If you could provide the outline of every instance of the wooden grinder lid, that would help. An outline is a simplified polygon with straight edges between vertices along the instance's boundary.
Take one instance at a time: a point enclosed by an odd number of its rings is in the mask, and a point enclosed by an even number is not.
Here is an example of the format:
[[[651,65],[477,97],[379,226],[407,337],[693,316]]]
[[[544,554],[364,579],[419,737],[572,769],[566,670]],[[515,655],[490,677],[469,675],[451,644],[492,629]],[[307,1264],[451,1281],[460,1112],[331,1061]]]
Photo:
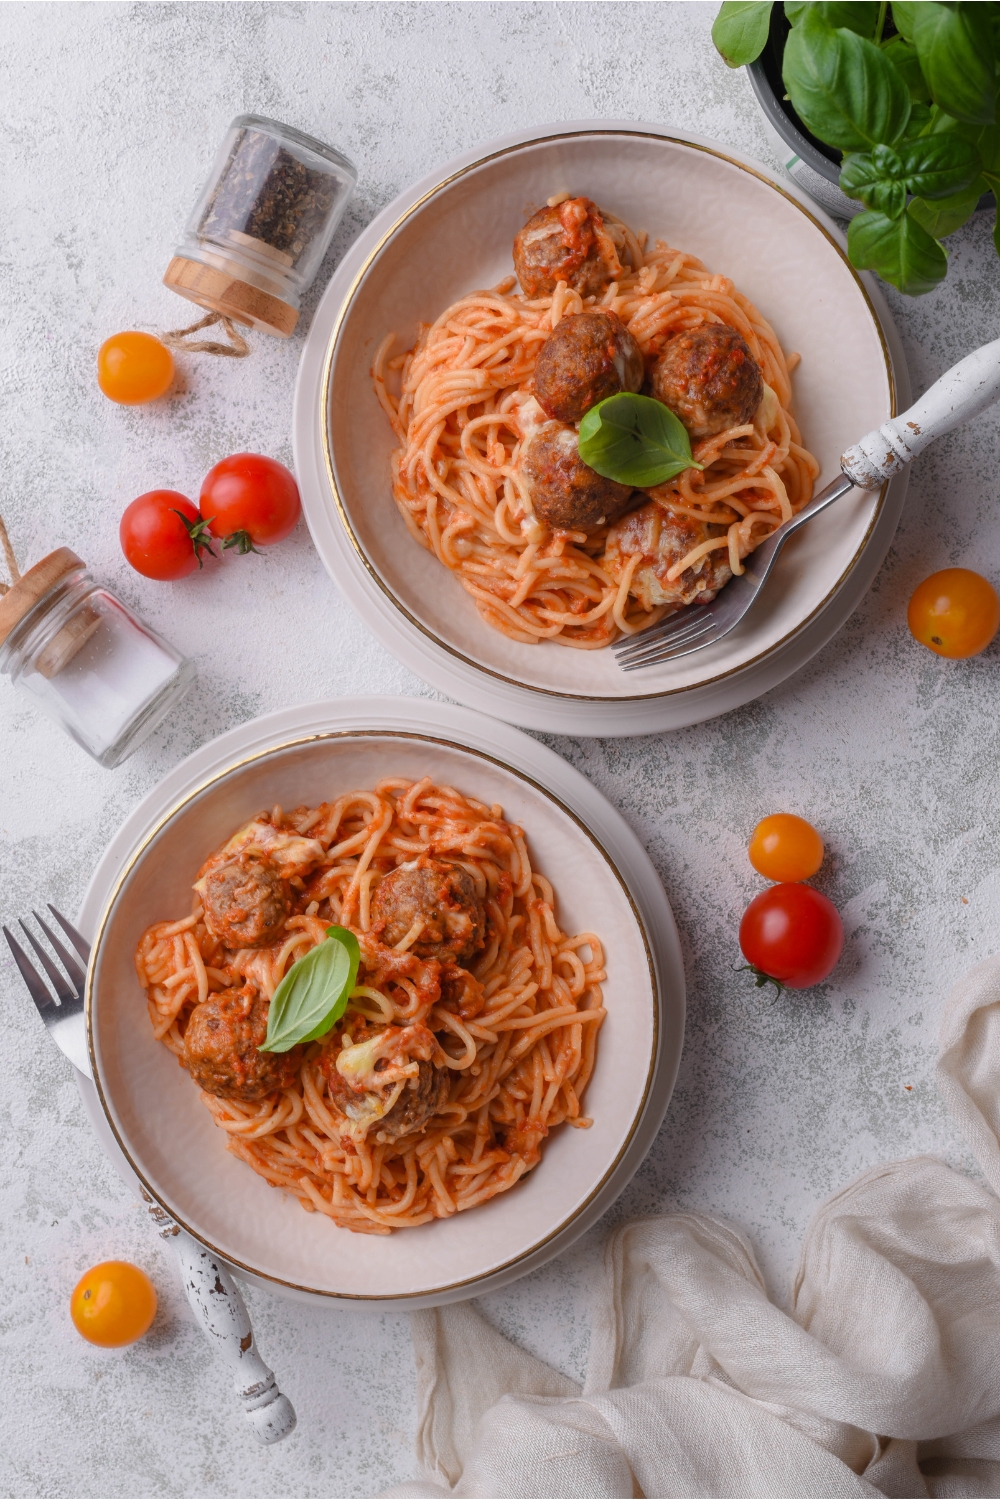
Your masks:
[[[6,640],[15,628],[53,586],[69,573],[86,565],[70,548],[60,547],[48,555],[17,580],[0,599],[0,645]]]
[[[281,337],[288,337],[294,329],[300,313],[284,301],[241,279],[236,274],[180,256],[171,259],[163,279],[165,285],[189,300],[234,320]]]

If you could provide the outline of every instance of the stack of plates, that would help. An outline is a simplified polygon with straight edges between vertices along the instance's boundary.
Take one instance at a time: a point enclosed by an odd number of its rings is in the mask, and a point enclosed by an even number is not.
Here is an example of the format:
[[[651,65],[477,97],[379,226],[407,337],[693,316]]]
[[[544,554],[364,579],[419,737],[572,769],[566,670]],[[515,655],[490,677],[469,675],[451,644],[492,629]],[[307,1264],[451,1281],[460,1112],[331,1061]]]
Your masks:
[[[469,710],[412,699],[344,699],[281,711],[233,730],[187,759],[138,806],[108,848],[90,884],[80,916],[82,931],[97,934],[89,976],[88,1019],[95,1084],[79,1079],[95,1127],[125,1177],[140,1185],[201,1242],[243,1275],[299,1298],[426,1306],[478,1294],[522,1275],[564,1249],[602,1214],[636,1171],[662,1121],[676,1076],[683,1036],[684,980],[678,940],[666,898],[651,862],[625,821],[582,776],[529,736]],[[606,940],[608,976],[597,1066],[585,1099],[593,1127],[555,1131],[538,1166],[515,1190],[460,1216],[380,1238],[352,1234],[272,1188],[229,1153],[189,1077],[153,1035],[132,959],[140,935],[151,922],[189,910],[192,874],[234,829],[268,805],[312,805],[391,774],[434,778],[502,809],[527,832],[533,865],[554,882],[565,931],[597,930]]]
[[[299,370],[294,421],[296,463],[308,525],[330,576],[388,650],[423,679],[455,699],[526,727],[575,735],[630,735],[680,727],[718,715],[760,695],[797,670],[838,630],[869,586],[890,545],[906,491],[906,471],[877,494],[855,491],[799,532],[783,551],[766,593],[737,630],[712,647],[641,673],[621,674],[610,650],[582,651],[513,642],[484,624],[471,598],[409,534],[389,495],[389,456],[396,443],[368,378],[372,356],[387,332],[396,331],[398,350],[411,346],[419,323],[430,321],[458,297],[511,274],[511,243],[531,207],[562,190],[587,195],[630,225],[698,256],[712,270],[729,276],[771,322],[785,351],[802,354],[793,382],[795,412],[807,444],[821,462],[820,486],[837,476],[844,449],[910,402],[899,339],[873,281],[850,267],[841,234],[807,197],[725,146],[646,126],[594,121],[510,136],[458,158],[406,192],[370,224],[341,263],[315,315]]]

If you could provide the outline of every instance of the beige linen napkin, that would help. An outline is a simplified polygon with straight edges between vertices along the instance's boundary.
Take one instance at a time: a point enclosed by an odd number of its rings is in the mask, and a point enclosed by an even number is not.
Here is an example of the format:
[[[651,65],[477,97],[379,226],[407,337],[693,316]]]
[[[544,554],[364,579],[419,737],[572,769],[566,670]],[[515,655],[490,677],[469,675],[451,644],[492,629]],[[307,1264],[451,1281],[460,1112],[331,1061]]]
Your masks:
[[[820,1207],[804,1239],[790,1314],[771,1304],[749,1245],[733,1228],[705,1214],[674,1214],[633,1222],[612,1233],[606,1245],[602,1286],[594,1312],[590,1361],[584,1389],[509,1342],[468,1303],[412,1315],[418,1394],[417,1455],[427,1478],[387,1491],[390,1497],[749,1496],[998,1496],[1000,1483],[1000,958],[974,968],[950,993],[943,1021],[938,1084],[982,1167],[988,1190],[930,1156],[889,1164],[865,1173]]]

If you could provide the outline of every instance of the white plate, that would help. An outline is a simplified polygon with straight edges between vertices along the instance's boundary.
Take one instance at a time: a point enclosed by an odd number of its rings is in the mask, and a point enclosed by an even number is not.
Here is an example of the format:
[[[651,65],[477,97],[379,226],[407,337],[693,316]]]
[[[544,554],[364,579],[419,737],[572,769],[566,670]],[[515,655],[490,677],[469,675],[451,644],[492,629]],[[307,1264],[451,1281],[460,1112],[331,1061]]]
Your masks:
[[[179,766],[133,813],[98,866],[79,917],[84,933],[98,932],[90,975],[89,1024],[95,1081],[107,1121],[132,1173],[175,1219],[241,1273],[298,1296],[425,1306],[478,1294],[531,1270],[567,1246],[603,1212],[637,1169],[662,1120],[677,1071],[683,1033],[683,971],[670,909],[649,859],[624,821],[594,788],[553,753],[515,730],[458,707],[377,697],[304,706],[243,725]],[[394,769],[416,776],[427,772],[502,806],[526,828],[534,861],[556,884],[562,921],[576,931],[592,926],[607,940],[609,978],[604,992],[609,1011],[586,1104],[595,1121],[590,1131],[554,1131],[538,1167],[516,1189],[469,1213],[383,1238],[352,1235],[268,1186],[228,1152],[189,1078],[166,1049],[154,1041],[131,958],[137,939],[148,923],[188,908],[192,872],[233,827],[264,805],[319,801],[348,786],[371,784]]]
[[[299,368],[294,423],[296,462],[308,525],[328,571],[383,643],[405,664],[444,692],[528,726],[557,732],[628,734],[694,723],[743,703],[783,679],[825,643],[858,602],[890,545],[905,490],[905,474],[883,495],[854,491],[790,542],[761,601],[741,627],[716,645],[641,673],[621,674],[611,652],[515,643],[486,625],[457,581],[410,537],[389,493],[389,456],[396,442],[372,389],[368,367],[385,332],[396,330],[399,350],[413,341],[419,320],[430,320],[457,297],[511,273],[510,242],[530,210],[558,190],[582,191],[629,223],[699,256],[711,270],[730,276],[774,326],[785,351],[803,355],[793,379],[794,407],[806,444],[821,460],[820,486],[837,475],[841,451],[908,401],[903,364],[889,316],[873,284],[850,267],[839,230],[806,197],[729,148],[651,126],[586,121],[507,137],[459,157],[406,192],[371,223],[341,263],[316,313]]]

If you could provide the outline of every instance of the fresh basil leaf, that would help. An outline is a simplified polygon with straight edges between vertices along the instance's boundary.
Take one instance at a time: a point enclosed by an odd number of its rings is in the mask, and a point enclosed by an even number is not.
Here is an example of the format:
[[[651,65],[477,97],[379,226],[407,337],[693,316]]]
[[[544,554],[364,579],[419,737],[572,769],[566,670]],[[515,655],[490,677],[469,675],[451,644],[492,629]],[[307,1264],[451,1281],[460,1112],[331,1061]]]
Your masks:
[[[903,78],[910,93],[911,101],[930,105],[931,99],[930,91],[924,78],[915,45],[900,35],[895,35],[882,47],[883,55],[889,59]],[[913,120],[911,112],[910,133],[913,133]]]
[[[876,209],[893,218],[898,217],[906,208],[906,191],[903,181],[902,161],[892,147],[879,145],[870,153],[860,154],[854,153],[844,156],[839,180],[842,191],[849,197],[861,201],[869,208]]]
[[[925,0],[893,0],[892,7],[892,18],[899,34],[907,41],[913,42],[916,23],[915,13]]]
[[[869,39],[874,39],[877,31],[881,6],[877,0],[785,0],[784,7],[785,16],[793,27],[801,23],[808,11],[818,15],[829,25],[835,28],[843,27]]]
[[[756,0],[724,0],[712,27],[712,41],[729,67],[740,67],[754,61],[762,52],[768,37],[772,5],[771,0],[761,3]]]
[[[279,983],[271,1000],[266,1039],[259,1050],[281,1053],[289,1051],[297,1043],[317,1040],[327,1032],[343,1013],[356,980],[360,959],[360,950],[357,939],[349,930],[338,926],[327,927],[327,938],[297,961]]]
[[[924,199],[949,198],[965,190],[979,176],[980,160],[976,146],[956,135],[936,135],[905,141],[895,148],[880,144],[867,154],[849,154],[844,157],[840,178],[841,189],[850,197],[863,201],[868,208],[878,210],[894,220],[904,212],[908,193]],[[924,223],[918,212],[917,223]]]
[[[1000,176],[991,171],[984,171],[983,179],[988,187],[993,193],[998,205],[1000,205]],[[993,233],[994,246],[1000,256],[1000,209],[998,211]]]
[[[580,423],[578,449],[581,460],[601,476],[635,488],[646,489],[665,482],[688,468],[702,469],[702,465],[693,461],[688,433],[678,417],[667,407],[655,399],[637,394],[619,393],[598,403],[587,412]]]
[[[953,233],[965,223],[975,211],[980,197],[987,189],[986,180],[980,176],[967,188],[957,194],[932,201],[919,197],[914,197],[907,206],[907,211],[933,238],[940,240]]]
[[[977,144],[984,131],[989,131],[992,127],[969,123],[957,120],[953,116],[942,110],[936,104],[932,104],[930,130],[923,133],[938,134],[954,134]]]
[[[909,7],[908,19],[923,74],[933,101],[959,121],[986,124],[995,121],[996,54],[992,30],[992,6],[985,4],[945,4],[935,0],[924,0]]]
[[[782,75],[792,103],[807,129],[827,144],[845,151],[865,151],[879,143],[894,144],[904,133],[910,114],[910,98],[905,82],[884,53],[871,42],[844,28],[834,30],[815,14],[811,5],[801,23],[792,29],[786,41]]]
[[[860,269],[870,269],[908,295],[920,295],[933,289],[946,276],[947,257],[943,247],[907,212],[894,219],[873,209],[855,217],[848,227],[848,249],[851,262]]]
[[[339,926],[331,926],[326,929],[328,940],[338,942],[347,949],[349,960],[348,975],[339,998],[332,1007],[330,1012],[302,1041],[307,1042],[317,1040],[328,1032],[336,1021],[343,1015],[356,984],[361,957],[360,948],[357,938],[350,930]]]
[[[925,198],[940,198],[949,197],[966,189],[979,176],[981,164],[980,153],[974,144],[956,134],[940,134],[905,141],[897,148],[902,164],[902,175],[908,193]]]
[[[1000,175],[1000,126],[995,125],[986,127],[979,131],[976,140],[982,163],[983,171],[992,175]]]
[[[911,111],[906,133],[908,138],[913,139],[930,133],[933,121],[932,107],[918,100],[913,99],[911,94]]]

